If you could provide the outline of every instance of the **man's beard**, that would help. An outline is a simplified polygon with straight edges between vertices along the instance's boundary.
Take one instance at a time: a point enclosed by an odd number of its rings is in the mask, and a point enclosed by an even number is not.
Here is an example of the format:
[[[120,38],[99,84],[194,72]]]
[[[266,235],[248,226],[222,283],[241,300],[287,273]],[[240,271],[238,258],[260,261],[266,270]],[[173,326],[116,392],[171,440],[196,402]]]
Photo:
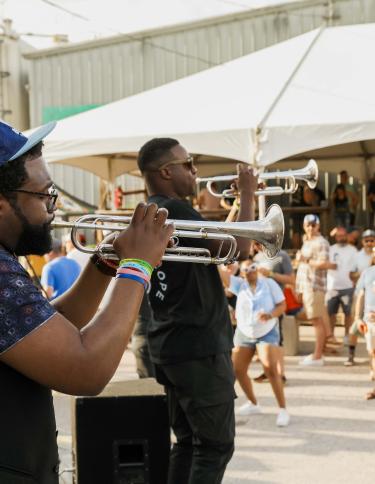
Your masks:
[[[16,246],[14,252],[17,256],[32,255],[43,255],[51,251],[52,245],[51,227],[49,223],[38,225],[30,224],[24,215],[16,204],[11,204],[17,216],[20,220],[22,225],[22,231],[20,235]]]

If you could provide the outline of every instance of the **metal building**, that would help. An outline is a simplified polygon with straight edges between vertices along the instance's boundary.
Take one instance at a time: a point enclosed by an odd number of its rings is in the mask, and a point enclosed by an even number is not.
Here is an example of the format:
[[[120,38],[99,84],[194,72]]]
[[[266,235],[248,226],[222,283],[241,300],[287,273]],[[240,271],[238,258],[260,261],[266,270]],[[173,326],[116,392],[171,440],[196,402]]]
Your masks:
[[[0,119],[1,119],[21,130],[26,129],[29,125],[28,97],[27,92],[28,81],[27,80],[26,61],[22,58],[22,53],[30,49],[16,36],[12,30],[12,22],[5,19],[0,26],[2,32],[0,35]]]
[[[30,122],[33,127],[51,119],[57,119],[132,95],[211,67],[319,27],[325,22],[335,25],[375,22],[375,0],[304,0],[277,5],[174,26],[75,44],[33,52],[25,56],[29,63]],[[76,169],[63,167],[64,169],[53,168],[56,181],[68,190],[92,203],[98,201],[87,196],[89,190],[73,186],[78,181]],[[94,182],[82,174],[84,185]]]

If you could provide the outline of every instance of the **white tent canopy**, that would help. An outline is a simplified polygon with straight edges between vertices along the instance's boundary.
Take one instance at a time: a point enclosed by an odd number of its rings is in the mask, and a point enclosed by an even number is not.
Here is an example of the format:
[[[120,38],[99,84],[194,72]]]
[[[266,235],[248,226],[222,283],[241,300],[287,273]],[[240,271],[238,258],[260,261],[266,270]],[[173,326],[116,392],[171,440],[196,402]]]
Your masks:
[[[320,168],[326,169],[326,164],[342,169],[354,161],[371,160],[375,150],[375,111],[375,63],[371,61],[375,42],[375,24],[317,29],[316,30],[216,67],[151,90],[63,120],[46,140],[45,153],[48,161],[68,164],[88,170],[108,180],[136,168],[135,156],[141,145],[152,137],[175,137],[193,153],[201,156],[202,173],[220,173],[232,168],[226,160],[237,160],[264,167],[280,160],[294,158],[304,160],[311,155],[318,157]],[[364,178],[365,164],[357,164],[359,171],[354,175]]]

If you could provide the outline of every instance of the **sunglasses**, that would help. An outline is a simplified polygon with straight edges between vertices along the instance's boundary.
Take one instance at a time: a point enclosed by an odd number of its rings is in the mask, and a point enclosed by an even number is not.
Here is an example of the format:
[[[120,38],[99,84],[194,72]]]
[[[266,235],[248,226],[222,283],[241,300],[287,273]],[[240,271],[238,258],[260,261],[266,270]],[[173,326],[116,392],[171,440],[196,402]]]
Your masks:
[[[363,239],[363,242],[366,243],[374,243],[375,241],[375,239]]]
[[[165,163],[160,166],[159,167],[157,171],[159,171],[172,165],[186,165],[186,166],[191,172],[194,168],[194,158],[191,154],[185,159],[181,159],[169,161]]]
[[[254,263],[240,270],[244,273],[256,272],[258,267],[257,264]]]
[[[46,199],[46,205],[47,211],[48,213],[52,213],[55,209],[58,196],[58,192],[56,187],[57,186],[53,185],[48,189],[48,193],[41,192],[37,192],[25,190],[22,189],[8,190],[8,192],[12,192],[23,193],[32,195],[42,197]]]

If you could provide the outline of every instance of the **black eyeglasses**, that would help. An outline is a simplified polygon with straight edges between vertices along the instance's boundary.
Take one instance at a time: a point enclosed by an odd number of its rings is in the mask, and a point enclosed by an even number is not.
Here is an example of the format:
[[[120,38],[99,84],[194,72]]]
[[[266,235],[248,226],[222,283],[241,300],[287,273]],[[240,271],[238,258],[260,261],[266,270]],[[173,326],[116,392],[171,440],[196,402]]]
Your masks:
[[[58,192],[56,187],[57,186],[53,185],[48,189],[48,193],[30,191],[21,189],[9,190],[7,191],[10,192],[15,192],[24,193],[41,197],[47,198],[47,204],[46,202],[47,211],[48,213],[52,213],[55,209],[58,196]]]

